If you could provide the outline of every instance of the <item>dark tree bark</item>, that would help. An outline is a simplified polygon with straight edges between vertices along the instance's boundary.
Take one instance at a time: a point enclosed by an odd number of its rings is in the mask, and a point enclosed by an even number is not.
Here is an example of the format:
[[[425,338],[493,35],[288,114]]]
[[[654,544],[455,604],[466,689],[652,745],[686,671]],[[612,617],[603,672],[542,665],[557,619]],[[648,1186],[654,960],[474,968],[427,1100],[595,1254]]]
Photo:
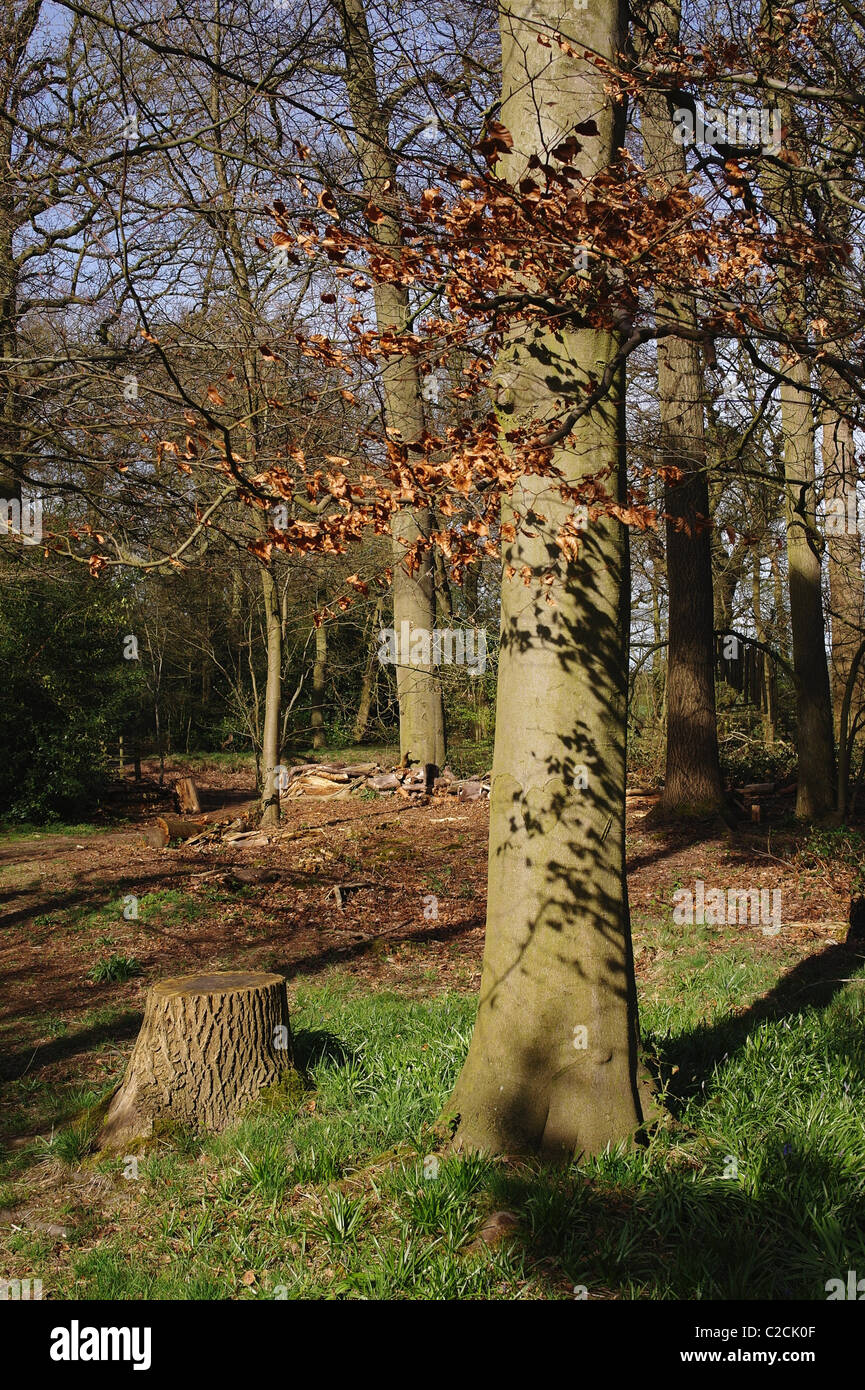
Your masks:
[[[668,617],[666,769],[663,795],[654,814],[660,819],[673,815],[709,814],[726,809],[719,764],[714,675],[714,626],[709,501],[706,465],[703,368],[697,340],[674,336],[657,340],[658,388],[661,429],[661,464],[681,470],[681,481],[664,483]],[[662,194],[688,182],[685,148],[673,141],[671,116],[665,94],[647,91],[641,101],[643,139],[650,185]],[[696,331],[696,305],[691,295],[655,296],[658,322]],[[651,34],[661,27],[673,43],[678,42],[680,17],[677,0],[649,16]]]

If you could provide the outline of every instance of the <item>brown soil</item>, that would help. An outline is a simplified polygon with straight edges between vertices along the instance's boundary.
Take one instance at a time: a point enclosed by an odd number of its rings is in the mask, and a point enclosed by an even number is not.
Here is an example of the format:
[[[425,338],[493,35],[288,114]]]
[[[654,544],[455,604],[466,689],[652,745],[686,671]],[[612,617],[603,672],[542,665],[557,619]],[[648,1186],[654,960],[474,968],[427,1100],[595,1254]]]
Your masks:
[[[264,969],[284,972],[290,982],[319,979],[334,971],[409,994],[432,995],[454,988],[473,989],[479,982],[484,930],[488,803],[439,799],[421,806],[393,796],[322,803],[312,799],[288,803],[283,821],[303,836],[267,848],[237,849],[225,845],[155,850],[143,843],[142,828],[161,807],[150,788],[150,800],[125,807],[133,823],[78,838],[53,834],[0,842],[0,1080],[32,1076],[58,1084],[96,1082],[117,1069],[117,1047],[127,1052],[139,1027],[146,988],[161,977],[208,969]],[[710,886],[782,889],[784,931],[771,938],[752,925],[736,927],[758,951],[801,959],[846,933],[851,874],[802,869],[789,858],[797,840],[793,831],[747,824],[731,833],[650,833],[640,828],[652,797],[629,796],[629,885],[637,936],[637,972],[644,984],[652,974],[653,953],[639,949],[639,919],[668,915],[672,890],[701,878]],[[254,797],[245,774],[198,774],[203,810],[213,819],[239,815]],[[101,957],[135,957],[143,973],[123,983],[92,983],[87,973]],[[166,892],[179,896],[145,904],[138,921],[123,919],[121,899]],[[244,885],[223,876],[234,867],[269,869],[274,880]],[[0,1098],[0,1130],[15,1143]]]

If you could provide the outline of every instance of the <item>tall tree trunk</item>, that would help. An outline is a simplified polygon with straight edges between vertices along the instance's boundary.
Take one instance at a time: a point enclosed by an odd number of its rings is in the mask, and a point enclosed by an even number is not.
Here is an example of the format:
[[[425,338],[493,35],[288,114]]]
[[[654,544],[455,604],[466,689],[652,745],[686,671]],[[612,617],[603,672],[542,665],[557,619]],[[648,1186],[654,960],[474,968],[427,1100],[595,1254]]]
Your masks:
[[[762,689],[761,696],[764,739],[769,747],[775,743],[777,718],[776,683],[771,663],[767,660],[763,662]],[[752,584],[752,596],[755,630],[758,642],[769,642],[762,614],[761,554],[757,550],[753,557]]]
[[[353,742],[363,743],[369,722],[373,693],[378,666],[378,632],[383,602],[379,599],[373,613],[368,638],[367,654],[357,711],[353,732]]]
[[[481,567],[480,561],[472,561],[465,570],[463,580],[463,592],[467,619],[470,624],[477,625],[480,608],[479,590]]]
[[[450,627],[453,616],[453,602],[444,558],[440,549],[436,546],[433,553],[435,588],[436,612],[437,621]]]
[[[262,826],[278,825],[280,815],[279,792],[280,743],[282,674],[282,631],[278,590],[271,564],[261,563],[261,579],[264,602],[267,658],[264,726],[262,744]]]
[[[681,481],[664,484],[668,613],[666,768],[664,791],[654,816],[716,813],[726,808],[719,763],[714,674],[714,626],[709,498],[706,468],[703,371],[698,341],[674,336],[657,340],[658,384],[662,464],[682,471]],[[688,181],[685,147],[673,141],[671,116],[665,94],[648,91],[642,99],[642,133],[650,184],[663,195]],[[697,313],[692,295],[656,296],[657,318],[696,331]],[[680,18],[677,0],[661,10],[663,26],[672,42],[678,43]]]
[[[223,238],[221,248],[233,285],[243,324],[243,357],[245,369],[247,415],[252,424],[250,432],[253,458],[258,452],[260,391],[258,385],[258,351],[255,341],[255,327],[258,317],[255,295],[246,260],[246,247],[237,216],[236,190],[231,186],[221,143],[223,131],[219,79],[214,77],[208,92],[209,111],[213,122],[212,156],[219,211],[217,223]],[[260,569],[265,618],[266,660],[265,706],[261,762],[261,790],[262,826],[278,825],[280,815],[279,780],[281,723],[283,638],[279,596],[274,559],[260,559]],[[212,41],[215,58],[221,61],[225,27],[218,17],[213,24]],[[266,539],[268,523],[265,513],[256,510],[254,524],[259,538]]]
[[[836,529],[837,524],[827,525],[827,543],[831,630],[831,677],[835,730],[837,736],[846,685],[854,655],[865,633],[865,591],[862,572],[862,546],[858,528],[857,477],[852,421],[835,402],[843,402],[847,394],[841,381],[833,375],[824,383],[834,402],[822,412],[822,453],[825,500],[839,502],[843,530]]]
[[[824,815],[833,809],[835,778],[833,723],[821,588],[821,561],[815,538],[815,430],[808,364],[800,360],[789,364],[780,390],[786,490],[786,528],[793,663],[797,688],[797,732],[798,782],[796,815],[807,820]]]
[[[388,118],[378,92],[373,45],[362,0],[338,0],[346,65],[346,84],[364,192],[386,214],[371,230],[382,245],[399,246],[402,236],[396,209],[396,165],[390,144]],[[445,764],[445,728],[441,685],[431,665],[413,663],[397,665],[401,753],[423,764]],[[393,602],[395,630],[401,634],[408,623],[408,632],[431,632],[435,625],[434,555],[427,550],[416,574],[411,574],[404,563],[405,548],[431,532],[430,513],[425,510],[399,512],[393,520],[394,558]],[[389,360],[382,373],[388,430],[394,447],[404,447],[420,438],[425,426],[421,381],[415,361],[409,355]],[[377,330],[407,331],[410,305],[405,287],[379,283],[374,290]]]
[[[785,513],[793,666],[796,680],[798,777],[796,815],[805,820],[829,814],[834,806],[835,770],[834,731],[821,586],[821,558],[816,529],[815,464],[815,423],[809,364],[797,356],[794,349],[782,350],[780,397],[785,488]],[[774,165],[766,168],[762,179],[766,206],[782,232],[803,220],[801,187],[795,176]],[[777,310],[779,322],[793,337],[807,332],[808,313],[803,288],[795,272],[782,266],[777,279]],[[778,104],[788,141],[806,138],[789,98],[783,96]]]
[[[515,487],[516,535],[503,554],[501,641],[491,808],[487,929],[479,1007],[470,1051],[444,1115],[456,1122],[456,1146],[500,1153],[539,1151],[552,1160],[597,1152],[633,1134],[642,1120],[637,1058],[637,1011],[625,874],[624,829],[629,574],[626,531],[611,517],[592,522],[576,560],[561,556],[554,539],[570,508],[545,479],[525,474]],[[599,133],[585,139],[579,167],[587,174],[607,165],[622,141],[621,113],[604,93],[604,78],[591,63],[537,45],[538,26],[558,29],[585,48],[612,59],[624,39],[624,8],[615,0],[597,0],[577,21],[559,5],[535,6],[528,21],[502,10],[503,76],[502,121],[514,137],[513,149],[497,170],[512,183],[525,175],[531,154],[542,156],[582,120],[595,119]],[[604,331],[590,329],[552,334],[538,327],[515,329],[499,360],[511,427],[552,414],[563,381],[585,382],[611,362],[617,341]],[[577,424],[567,444],[555,451],[555,463],[569,484],[604,467],[623,486],[623,376],[619,372],[609,396]],[[548,606],[542,576],[555,564],[554,607]],[[580,764],[588,769],[588,787],[574,773]],[[535,503],[544,520],[525,521]]]
[[[315,629],[315,659],[313,669],[312,702],[311,722],[313,737],[313,749],[318,750],[325,746],[324,710],[324,702],[326,683],[327,655],[327,633],[323,623]]]

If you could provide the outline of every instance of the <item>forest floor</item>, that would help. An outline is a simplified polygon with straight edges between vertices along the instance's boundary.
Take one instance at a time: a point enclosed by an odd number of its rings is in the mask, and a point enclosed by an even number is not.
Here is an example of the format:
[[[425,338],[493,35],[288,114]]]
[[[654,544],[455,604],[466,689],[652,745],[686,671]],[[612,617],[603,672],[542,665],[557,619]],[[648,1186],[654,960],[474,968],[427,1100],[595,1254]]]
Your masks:
[[[489,804],[441,798],[423,806],[392,797],[288,803],[283,819],[298,837],[266,848],[146,846],[141,831],[161,802],[129,802],[122,824],[0,834],[0,1277],[41,1277],[47,1297],[569,1297],[585,1285],[589,1297],[824,1297],[821,1281],[865,1262],[865,1112],[862,961],[842,947],[863,839],[858,831],[800,831],[781,807],[768,822],[723,833],[640,831],[652,797],[629,795],[629,887],[644,1032],[658,1053],[670,1106],[669,1122],[638,1156],[609,1156],[568,1176],[484,1163],[442,1162],[440,1182],[428,1183],[423,1166],[429,1129],[460,1065],[470,1031],[483,947]],[[130,1175],[121,1161],[89,1158],[88,1108],[117,1084],[139,1026],[147,987],[163,976],[229,967],[285,973],[294,1023],[315,1089],[294,1114],[253,1114],[227,1137],[158,1144]],[[672,893],[699,880],[709,888],[780,890],[781,930],[769,934],[758,924],[676,926]],[[254,798],[249,773],[192,767],[210,819],[239,814]],[[522,1239],[501,1242],[491,1210],[516,1211]],[[231,881],[236,869],[272,871],[265,883]],[[738,1258],[752,1271],[743,1296]]]

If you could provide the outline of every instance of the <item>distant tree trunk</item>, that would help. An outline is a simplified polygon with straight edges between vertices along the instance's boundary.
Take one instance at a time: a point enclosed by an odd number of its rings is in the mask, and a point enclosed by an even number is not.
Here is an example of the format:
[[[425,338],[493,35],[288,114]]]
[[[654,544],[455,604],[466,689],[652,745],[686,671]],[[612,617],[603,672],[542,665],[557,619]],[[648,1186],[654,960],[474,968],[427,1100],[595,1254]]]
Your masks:
[[[657,341],[658,381],[662,465],[679,469],[683,476],[679,482],[664,482],[668,608],[666,777],[663,794],[653,814],[658,817],[719,812],[726,808],[719,763],[714,674],[714,630],[711,541],[705,443],[703,370],[698,341],[672,336]],[[672,140],[670,111],[664,93],[647,92],[642,99],[642,132],[649,183],[663,193],[688,183],[685,148]],[[657,319],[696,331],[698,315],[692,295],[656,296]],[[664,25],[672,42],[679,42],[678,4],[663,8]]]
[[[456,1123],[455,1145],[497,1153],[538,1152],[555,1161],[598,1152],[634,1134],[642,1119],[637,1056],[637,1013],[624,861],[625,764],[629,587],[627,533],[617,520],[604,517],[591,524],[576,559],[557,551],[555,536],[571,507],[545,479],[526,473],[513,488],[515,539],[503,546],[501,641],[491,808],[487,930],[478,1013],[469,1053],[444,1115]],[[623,140],[622,113],[604,92],[605,77],[591,63],[536,44],[538,28],[558,28],[579,47],[612,59],[624,42],[624,8],[614,0],[597,0],[575,21],[562,17],[561,6],[535,5],[528,20],[502,10],[503,88],[501,120],[514,137],[513,149],[496,168],[511,183],[525,176],[530,155],[542,157],[582,120],[596,120],[599,134],[585,138],[579,160],[585,175],[608,164]],[[500,407],[513,428],[553,412],[563,381],[586,382],[611,361],[617,340],[601,329],[551,332],[539,326],[514,328],[499,358]],[[579,423],[553,460],[569,484],[603,467],[608,487],[624,486],[623,374],[618,372],[610,395]],[[553,568],[555,607],[548,606],[544,576]],[[588,770],[588,787],[574,776],[580,764]]]
[[[434,564],[436,615],[437,622],[450,626],[453,616],[453,602],[446,568],[441,550],[437,546],[434,551]]]
[[[382,601],[378,600],[373,614],[368,637],[367,655],[353,732],[353,740],[356,744],[364,742],[369,721],[375,681],[378,670],[378,633],[382,609]]]
[[[388,116],[379,96],[373,45],[362,0],[338,0],[346,67],[346,86],[365,193],[386,215],[372,227],[372,234],[384,245],[397,247],[402,240],[396,205],[396,164],[391,150]],[[397,666],[401,753],[423,764],[445,764],[445,728],[441,685],[431,666],[408,661]],[[393,518],[392,529],[394,544],[393,606],[395,630],[401,635],[405,623],[409,634],[432,631],[435,623],[434,558],[427,550],[418,571],[411,575],[404,562],[405,548],[431,533],[430,512],[402,510]],[[408,355],[389,359],[382,372],[387,423],[393,446],[404,447],[420,438],[425,426],[420,376],[415,360]],[[378,331],[405,332],[409,317],[408,291],[402,286],[377,283],[374,295]]]
[[[318,750],[325,746],[324,709],[327,661],[327,635],[324,622],[315,629],[315,659],[313,669],[311,725],[313,736],[313,749]]]
[[[666,674],[666,663],[662,641],[662,629],[660,605],[660,583],[655,573],[651,587],[653,642],[656,649],[652,657],[652,674],[653,712],[657,713],[665,702]]]
[[[771,663],[767,660],[763,664],[762,716],[764,737],[768,746],[774,745],[776,738],[777,713],[776,702],[776,683],[773,675]],[[753,557],[752,584],[752,595],[755,630],[758,641],[769,643],[769,641],[762,615],[762,590],[760,568],[761,556],[756,550]]]
[[[787,365],[787,377],[780,390],[785,452],[787,550],[793,659],[797,688],[797,729],[798,785],[796,815],[809,820],[827,814],[833,809],[835,777],[833,719],[827,660],[821,585],[821,562],[815,539],[815,433],[808,364],[801,360]]]
[[[463,578],[463,591],[467,620],[473,625],[477,624],[480,609],[479,588],[481,566],[479,561],[474,561],[467,566]]]
[[[746,561],[750,553],[750,542],[741,537],[736,540],[729,555],[718,533],[717,526],[713,526],[711,534],[711,548],[714,577],[714,624],[717,631],[725,631],[735,626],[735,605],[737,590],[744,577]]]
[[[796,815],[807,820],[830,813],[835,803],[835,765],[833,720],[821,586],[821,559],[816,530],[815,461],[815,423],[809,364],[782,346],[780,398],[784,457],[786,535],[793,666],[796,680],[798,773]],[[766,206],[782,232],[803,220],[801,184],[780,165],[765,168],[762,181]],[[782,266],[777,277],[777,310],[780,323],[793,336],[804,333],[809,313],[802,286],[788,268]],[[779,107],[788,140],[807,139],[788,97],[781,97]]]
[[[858,529],[857,476],[852,419],[834,406],[834,401],[843,401],[847,394],[841,381],[833,375],[825,384],[833,399],[833,406],[825,408],[822,415],[822,453],[825,499],[827,503],[834,499],[840,503],[845,525],[842,533],[827,526],[828,577],[830,594],[832,693],[836,736],[839,729],[842,704],[853,657],[865,631],[865,591],[862,572],[862,545]]]
[[[261,563],[261,581],[264,604],[267,658],[264,725],[262,743],[262,826],[278,825],[280,816],[279,777],[276,771],[280,764],[281,703],[282,683],[282,632],[278,591],[271,563]]]

